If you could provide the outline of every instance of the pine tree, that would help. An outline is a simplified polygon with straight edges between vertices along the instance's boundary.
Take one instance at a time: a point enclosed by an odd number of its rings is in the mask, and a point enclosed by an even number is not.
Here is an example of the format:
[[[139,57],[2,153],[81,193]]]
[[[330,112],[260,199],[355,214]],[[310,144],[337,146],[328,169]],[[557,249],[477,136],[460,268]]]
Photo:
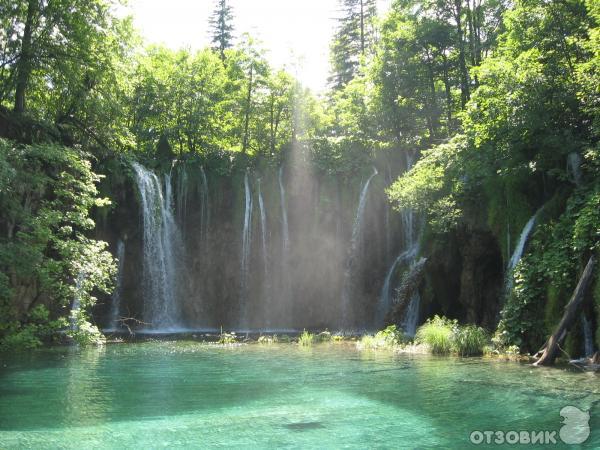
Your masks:
[[[354,78],[360,63],[361,58],[368,56],[374,46],[375,40],[375,19],[377,15],[376,0],[340,0],[342,14],[331,48],[332,75],[329,82],[337,89],[342,87]]]
[[[217,0],[213,14],[210,20],[211,32],[211,37],[214,51],[218,52],[223,61],[225,58],[225,50],[232,47],[233,33],[233,20],[232,7],[228,5],[227,0]]]

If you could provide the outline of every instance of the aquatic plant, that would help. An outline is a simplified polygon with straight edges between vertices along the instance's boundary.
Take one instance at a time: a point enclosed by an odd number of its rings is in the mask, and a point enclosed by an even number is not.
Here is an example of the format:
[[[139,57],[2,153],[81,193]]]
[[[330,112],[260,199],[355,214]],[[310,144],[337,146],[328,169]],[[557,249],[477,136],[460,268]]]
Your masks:
[[[461,356],[476,356],[484,354],[484,348],[488,342],[489,338],[488,333],[483,328],[473,325],[468,325],[464,326],[460,326],[455,329],[453,335],[453,347],[455,352]]]
[[[401,330],[396,327],[396,325],[391,325],[373,335],[364,335],[357,343],[357,347],[360,349],[392,348],[402,343],[405,339],[404,335]]]
[[[433,354],[443,355],[450,354],[453,349],[453,342],[454,328],[457,327],[457,322],[436,315],[432,318],[428,319],[426,323],[419,328],[415,336],[415,340],[419,343],[427,345]]]
[[[301,346],[310,346],[314,343],[315,339],[315,335],[305,330],[304,330],[298,339],[298,344]]]

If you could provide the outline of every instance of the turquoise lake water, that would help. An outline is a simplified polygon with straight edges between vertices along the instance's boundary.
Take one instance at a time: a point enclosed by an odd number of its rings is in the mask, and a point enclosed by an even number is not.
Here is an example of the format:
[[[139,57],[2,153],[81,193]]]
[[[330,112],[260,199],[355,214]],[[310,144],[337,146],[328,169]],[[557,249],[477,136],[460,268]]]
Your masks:
[[[537,369],[519,363],[357,351],[351,344],[322,344],[307,349],[292,345],[221,347],[186,341],[169,342],[159,341],[109,345],[101,349],[53,348],[22,354],[0,354],[0,448],[130,449],[191,448],[503,448],[497,445],[472,445],[469,440],[470,432],[493,430],[558,431],[561,426],[560,410],[569,404],[590,412],[591,436],[580,448],[600,448],[600,379],[597,375],[543,368]],[[568,448],[559,442],[546,448]]]

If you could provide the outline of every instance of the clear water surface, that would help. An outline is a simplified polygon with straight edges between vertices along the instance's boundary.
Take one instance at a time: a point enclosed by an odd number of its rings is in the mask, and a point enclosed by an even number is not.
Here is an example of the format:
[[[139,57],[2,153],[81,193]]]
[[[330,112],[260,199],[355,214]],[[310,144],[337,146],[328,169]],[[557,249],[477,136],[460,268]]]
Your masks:
[[[307,349],[291,345],[220,347],[188,341],[157,341],[105,346],[99,349],[51,348],[24,354],[0,354],[0,448],[112,449],[201,448],[499,448],[503,446],[470,445],[469,436],[473,430],[559,430],[561,426],[560,408],[570,404],[591,412],[591,436],[581,448],[600,448],[600,383],[597,375],[554,369],[536,369],[523,364],[475,359],[461,359],[358,351],[348,344],[323,344]],[[547,448],[567,448],[560,443]]]

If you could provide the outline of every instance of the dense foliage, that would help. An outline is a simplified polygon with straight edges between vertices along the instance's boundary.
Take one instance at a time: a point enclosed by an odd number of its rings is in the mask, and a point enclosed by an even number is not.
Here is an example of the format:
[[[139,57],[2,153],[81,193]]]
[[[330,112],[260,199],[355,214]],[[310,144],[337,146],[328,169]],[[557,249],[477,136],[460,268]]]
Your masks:
[[[0,218],[0,308],[2,320],[0,324],[0,341],[3,346],[34,346],[59,329],[66,329],[77,340],[89,340],[98,338],[98,330],[89,324],[89,312],[96,300],[97,291],[109,292],[115,268],[112,257],[106,250],[106,244],[86,237],[86,232],[95,226],[90,217],[91,208],[105,205],[107,200],[98,198],[96,187],[99,178],[92,171],[86,154],[78,150],[49,144],[17,145],[5,140],[0,140],[0,169],[2,173],[0,188],[0,208],[3,212]],[[76,301],[77,305],[71,312],[71,307]]]

